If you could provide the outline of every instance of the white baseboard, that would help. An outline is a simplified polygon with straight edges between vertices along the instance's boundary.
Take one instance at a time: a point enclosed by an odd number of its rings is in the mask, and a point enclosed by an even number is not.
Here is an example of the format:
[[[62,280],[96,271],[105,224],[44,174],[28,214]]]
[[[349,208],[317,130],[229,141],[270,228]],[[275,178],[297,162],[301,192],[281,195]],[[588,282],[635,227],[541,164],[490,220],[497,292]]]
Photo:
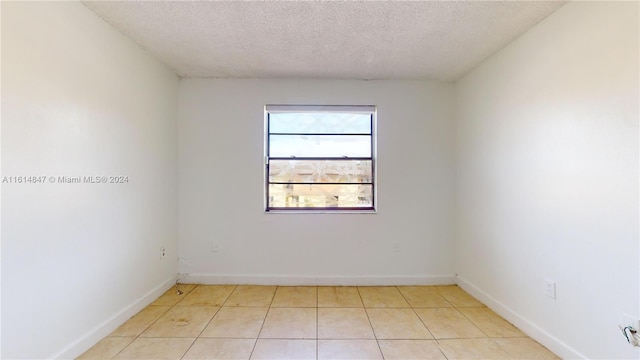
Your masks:
[[[588,359],[577,351],[524,317],[514,311],[510,308],[465,279],[457,276],[457,284],[466,291],[486,305],[495,312],[524,332],[526,334],[559,356],[564,359]]]
[[[207,284],[230,284],[273,285],[292,286],[296,285],[321,286],[374,286],[397,285],[440,285],[455,284],[456,280],[455,275],[421,275],[399,276],[302,276],[280,275],[244,275],[222,274],[181,274],[179,282],[184,283]]]
[[[140,311],[156,299],[170,288],[176,284],[176,277],[174,276],[154,288],[141,297],[137,299],[120,311],[91,330],[85,335],[74,341],[56,354],[50,357],[53,359],[74,359],[89,349],[94,345],[112,332],[134,315]]]

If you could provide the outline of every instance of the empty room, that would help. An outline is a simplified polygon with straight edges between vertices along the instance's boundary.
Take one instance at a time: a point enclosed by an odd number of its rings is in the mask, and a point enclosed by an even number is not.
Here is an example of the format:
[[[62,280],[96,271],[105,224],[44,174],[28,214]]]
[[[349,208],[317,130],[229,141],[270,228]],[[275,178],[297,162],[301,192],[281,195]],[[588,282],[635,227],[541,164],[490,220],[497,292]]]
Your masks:
[[[408,1],[404,2],[316,1],[1,1],[1,31],[1,230],[0,359],[640,359],[640,181],[639,177],[640,5],[637,1]]]

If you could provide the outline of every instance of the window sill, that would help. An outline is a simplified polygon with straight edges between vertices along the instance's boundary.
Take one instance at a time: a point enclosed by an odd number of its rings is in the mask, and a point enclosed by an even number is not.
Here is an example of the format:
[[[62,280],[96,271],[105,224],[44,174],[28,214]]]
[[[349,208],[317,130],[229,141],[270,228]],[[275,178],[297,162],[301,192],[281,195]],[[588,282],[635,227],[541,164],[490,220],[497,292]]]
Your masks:
[[[307,210],[301,210],[295,209],[287,210],[279,209],[277,210],[264,210],[264,214],[378,214],[376,209],[349,210],[333,210],[329,209]]]

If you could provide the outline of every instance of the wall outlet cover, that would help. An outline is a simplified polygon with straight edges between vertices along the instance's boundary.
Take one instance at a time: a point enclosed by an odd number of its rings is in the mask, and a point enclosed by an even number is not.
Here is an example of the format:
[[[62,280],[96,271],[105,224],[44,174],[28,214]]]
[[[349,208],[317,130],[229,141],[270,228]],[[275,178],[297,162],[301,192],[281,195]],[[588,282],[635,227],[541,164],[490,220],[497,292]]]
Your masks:
[[[556,299],[556,284],[554,281],[550,280],[545,280],[545,295],[553,299]]]

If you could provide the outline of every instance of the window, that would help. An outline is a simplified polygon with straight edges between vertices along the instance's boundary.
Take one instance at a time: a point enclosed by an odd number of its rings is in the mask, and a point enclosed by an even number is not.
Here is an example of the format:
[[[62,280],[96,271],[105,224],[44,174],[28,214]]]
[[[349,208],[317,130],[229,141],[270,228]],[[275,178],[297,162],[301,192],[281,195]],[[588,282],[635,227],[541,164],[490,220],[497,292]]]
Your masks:
[[[311,106],[267,105],[265,109],[265,165],[266,211],[285,210],[375,211],[375,131],[376,111],[375,106]]]

